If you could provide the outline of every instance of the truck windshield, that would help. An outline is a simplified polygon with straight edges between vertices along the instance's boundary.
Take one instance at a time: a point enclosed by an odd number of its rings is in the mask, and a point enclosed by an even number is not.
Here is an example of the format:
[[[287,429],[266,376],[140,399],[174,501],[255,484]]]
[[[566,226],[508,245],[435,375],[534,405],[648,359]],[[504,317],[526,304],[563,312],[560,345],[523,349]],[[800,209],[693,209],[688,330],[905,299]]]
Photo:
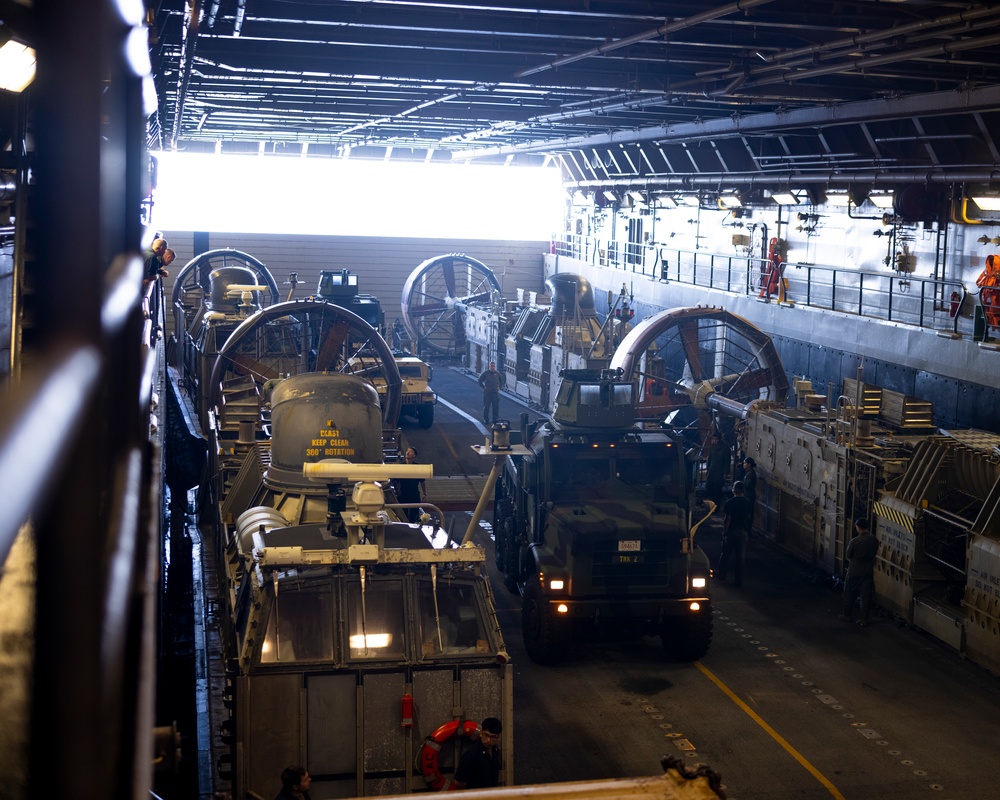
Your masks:
[[[574,503],[607,500],[633,499],[662,502],[679,502],[684,494],[683,462],[678,458],[676,446],[659,441],[618,443],[613,448],[609,445],[561,445],[550,450],[550,474],[552,478],[552,501]]]

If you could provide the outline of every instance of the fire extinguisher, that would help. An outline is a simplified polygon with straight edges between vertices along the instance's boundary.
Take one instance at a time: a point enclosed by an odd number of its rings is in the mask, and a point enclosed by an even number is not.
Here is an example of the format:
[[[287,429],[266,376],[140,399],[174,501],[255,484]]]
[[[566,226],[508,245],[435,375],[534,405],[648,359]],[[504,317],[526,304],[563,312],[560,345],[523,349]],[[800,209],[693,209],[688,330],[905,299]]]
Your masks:
[[[952,291],[950,298],[950,317],[954,318],[957,314],[961,305],[961,295],[956,291]]]
[[[413,726],[413,699],[411,694],[407,693],[402,696],[401,707],[401,727],[405,729],[411,729]]]

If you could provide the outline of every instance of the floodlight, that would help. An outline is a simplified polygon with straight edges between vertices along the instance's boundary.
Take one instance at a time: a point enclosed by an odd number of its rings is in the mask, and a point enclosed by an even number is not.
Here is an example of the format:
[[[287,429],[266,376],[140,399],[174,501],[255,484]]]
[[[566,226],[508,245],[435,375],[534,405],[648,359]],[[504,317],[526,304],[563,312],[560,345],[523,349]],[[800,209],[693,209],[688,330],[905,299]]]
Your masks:
[[[996,211],[1000,210],[1000,196],[976,196],[971,198],[981,210],[988,211]]]
[[[780,205],[795,205],[800,202],[797,196],[791,192],[777,192],[771,194],[771,199],[776,203]]]
[[[831,205],[838,206],[848,206],[851,202],[851,196],[846,192],[844,193],[827,193],[826,198],[826,202]]]
[[[696,206],[700,205],[700,196],[696,194],[683,194],[678,197],[677,200],[680,204],[691,206]]]
[[[617,202],[618,198],[614,191],[606,190],[602,193],[605,199],[610,202]]]
[[[891,192],[889,193],[874,193],[870,195],[868,199],[876,206],[879,208],[893,208],[894,196]]]
[[[738,194],[733,193],[729,194],[720,195],[718,202],[720,207],[732,209],[733,208],[741,208],[743,204],[742,200]]]
[[[18,93],[24,90],[34,79],[36,61],[35,50],[15,40],[11,39],[0,48],[0,88],[11,92]]]

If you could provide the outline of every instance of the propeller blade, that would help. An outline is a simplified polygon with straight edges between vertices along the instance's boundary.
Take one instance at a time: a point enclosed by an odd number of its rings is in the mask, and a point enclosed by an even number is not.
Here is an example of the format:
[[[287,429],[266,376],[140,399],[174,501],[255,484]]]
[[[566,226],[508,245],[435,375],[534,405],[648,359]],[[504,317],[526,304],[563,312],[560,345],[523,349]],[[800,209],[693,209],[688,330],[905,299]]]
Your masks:
[[[678,323],[677,328],[684,351],[686,360],[693,380],[700,383],[703,379],[699,345],[699,328],[697,319],[687,319]]]

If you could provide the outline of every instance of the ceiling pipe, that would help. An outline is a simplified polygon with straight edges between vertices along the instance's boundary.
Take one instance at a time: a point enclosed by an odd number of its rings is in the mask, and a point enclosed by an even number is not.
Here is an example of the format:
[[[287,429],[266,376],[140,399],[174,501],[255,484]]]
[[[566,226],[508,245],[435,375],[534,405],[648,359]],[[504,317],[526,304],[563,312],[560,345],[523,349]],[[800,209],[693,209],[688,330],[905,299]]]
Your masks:
[[[811,63],[811,56],[822,55],[843,58],[846,54],[834,54],[834,51],[854,46],[879,43],[888,40],[896,40],[911,33],[925,33],[931,36],[931,29],[958,24],[966,24],[1000,14],[1000,6],[968,12],[963,12],[864,34],[855,35],[831,42],[776,53],[769,56],[761,55],[764,65],[741,70],[728,70],[715,74],[708,72],[697,73],[696,78],[672,84],[671,89],[676,92],[703,86],[710,81],[724,81],[742,78],[746,88],[751,88],[841,72],[850,72],[891,63],[940,54],[949,44],[934,46],[876,57],[860,57],[824,67],[796,72],[791,68]],[[934,36],[962,34],[962,28],[932,31]],[[706,90],[706,96],[724,95],[732,89],[728,86],[723,89]],[[759,77],[781,70],[781,75],[764,78]],[[903,38],[902,43],[912,43],[912,39]],[[886,43],[898,45],[898,41]],[[982,45],[975,44],[963,49]]]
[[[769,56],[760,55],[764,62],[773,65],[773,68],[781,68],[786,65],[778,63],[802,57],[826,53],[839,49],[877,43],[915,33],[930,31],[935,28],[970,22],[988,17],[1000,15],[1000,7],[992,7],[969,11],[964,11],[930,20],[925,20],[847,37],[822,44],[782,51]],[[938,35],[948,32],[936,31]]]
[[[795,171],[779,173],[694,173],[639,179],[634,178],[598,179],[563,182],[566,189],[592,189],[601,188],[629,190],[680,190],[696,188],[718,189],[722,187],[764,188],[777,187],[784,188],[791,184],[822,184],[826,186],[848,188],[854,184],[889,186],[905,184],[926,184],[945,185],[959,183],[1000,183],[1000,169],[967,170],[962,168],[919,171],[858,170],[851,172],[799,172]]]
[[[618,49],[692,27],[703,22],[711,21],[737,12],[768,4],[775,0],[738,0],[725,6],[698,14],[620,39],[616,40],[582,52],[564,57],[542,65],[515,73],[514,77],[518,79],[596,56],[601,56]]]
[[[878,56],[860,56],[823,67],[796,71],[794,67],[813,63],[810,56],[826,55],[843,59],[848,54],[832,52],[855,44],[856,40],[865,43],[875,43],[887,39],[896,39],[909,28],[917,28],[918,33],[929,25],[940,23],[966,22],[1000,14],[1000,8],[995,7],[974,13],[952,15],[933,21],[891,28],[871,34],[845,38],[838,41],[774,54],[764,59],[767,64],[742,70],[730,70],[717,74],[706,72],[698,73],[697,77],[704,80],[692,79],[671,85],[671,90],[678,91],[704,86],[708,81],[722,81],[741,77],[749,81],[744,85],[748,88],[791,82],[829,74],[854,72],[878,66],[966,50],[989,45],[989,39],[961,39],[960,46],[952,42]],[[934,35],[940,36],[962,33],[961,29],[935,31]],[[886,44],[912,44],[912,39],[904,39]],[[724,94],[724,90],[709,90],[708,95]],[[907,75],[888,76],[906,80]],[[780,71],[780,75],[767,74]]]
[[[809,70],[795,71],[759,81],[754,81],[751,85],[765,85],[782,82],[790,82],[837,73],[864,71],[868,68],[938,55],[947,55],[972,49],[991,47],[1000,43],[1000,34],[989,36],[930,46],[909,51],[870,58],[860,57],[850,61]]]
[[[234,24],[234,28],[233,37],[239,37],[245,19],[246,9],[246,0],[238,0]]]
[[[180,137],[186,97],[192,69],[200,19],[202,11],[201,0],[189,0],[185,8],[186,22],[182,39],[180,58],[180,64],[171,138],[171,149],[176,150]]]
[[[221,0],[212,0],[205,18],[206,23],[206,27],[210,29],[214,28]]]

